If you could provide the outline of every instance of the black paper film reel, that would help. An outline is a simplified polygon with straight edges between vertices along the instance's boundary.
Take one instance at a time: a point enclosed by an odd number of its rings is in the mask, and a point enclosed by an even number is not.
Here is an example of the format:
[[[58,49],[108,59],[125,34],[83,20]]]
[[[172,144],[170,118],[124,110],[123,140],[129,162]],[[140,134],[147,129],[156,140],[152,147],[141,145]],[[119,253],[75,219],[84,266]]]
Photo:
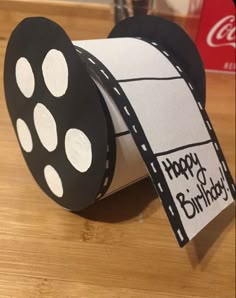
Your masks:
[[[98,195],[104,191],[104,182],[107,170],[111,181],[114,169],[115,157],[114,133],[109,114],[104,105],[102,97],[76,52],[69,38],[62,28],[55,23],[47,19],[41,17],[24,19],[11,34],[6,53],[4,75],[4,82],[7,105],[13,125],[19,140],[25,160],[35,180],[45,193],[59,204],[65,208],[74,211],[80,210],[95,202]],[[106,164],[109,159],[109,170]],[[25,77],[20,75],[24,73]],[[75,150],[76,146],[79,152]]]
[[[104,195],[111,184],[115,168],[116,152],[116,146],[113,126],[109,112],[101,94],[91,78],[85,66],[71,41],[61,27],[52,21],[39,17],[24,19],[12,33],[7,50],[5,63],[4,82],[8,109],[27,164],[35,180],[46,194],[66,209],[76,211],[86,208]],[[200,95],[200,100],[205,106],[205,73],[200,57],[193,43],[186,33],[175,24],[161,18],[151,16],[131,17],[116,25],[108,38],[123,37],[139,37],[157,42],[167,48],[175,57],[196,86]],[[89,157],[85,152],[74,152],[73,147],[76,147],[72,139],[76,139],[79,144],[84,146],[84,151],[90,151]],[[28,77],[20,78],[21,69],[26,70]],[[51,123],[48,128],[44,126],[45,119]],[[75,156],[80,158],[81,166]],[[62,67],[57,65],[60,60]],[[25,84],[26,79],[31,84]]]

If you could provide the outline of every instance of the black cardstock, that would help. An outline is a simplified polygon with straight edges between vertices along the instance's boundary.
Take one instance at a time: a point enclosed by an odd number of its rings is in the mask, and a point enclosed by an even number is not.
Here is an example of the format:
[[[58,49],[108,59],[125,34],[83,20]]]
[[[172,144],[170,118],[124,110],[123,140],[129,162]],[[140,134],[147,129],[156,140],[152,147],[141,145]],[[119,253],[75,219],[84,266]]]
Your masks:
[[[68,37],[58,25],[44,18],[29,18],[22,21],[12,33],[8,46],[5,60],[4,81],[8,109],[15,129],[16,118],[20,117],[25,120],[33,133],[34,151],[28,154],[22,151],[27,164],[34,178],[45,193],[58,203],[67,209],[75,211],[82,209],[93,203],[100,192],[103,185],[107,156],[108,132],[106,113],[101,102],[101,96],[98,91],[96,86],[91,79]],[[67,93],[61,99],[55,99],[46,87],[42,75],[41,67],[43,60],[47,53],[51,48],[56,48],[64,53],[67,60],[69,71],[69,84]],[[79,128],[86,132],[92,142],[93,154],[93,160],[92,165],[88,171],[82,175],[71,166],[66,158],[64,146],[64,138],[66,131],[72,127]],[[35,130],[33,120],[33,109],[38,102],[42,103],[50,109],[54,114],[58,124],[58,131],[59,145],[53,153],[47,152],[40,143]],[[22,56],[27,57],[33,68],[36,83],[35,86],[35,92],[30,100],[25,98],[21,93],[16,85],[15,72],[16,60]],[[64,196],[60,199],[53,195],[47,185],[43,176],[43,169],[48,162],[61,173],[64,184]],[[112,126],[108,127],[112,132]],[[92,184],[92,188],[87,186]]]

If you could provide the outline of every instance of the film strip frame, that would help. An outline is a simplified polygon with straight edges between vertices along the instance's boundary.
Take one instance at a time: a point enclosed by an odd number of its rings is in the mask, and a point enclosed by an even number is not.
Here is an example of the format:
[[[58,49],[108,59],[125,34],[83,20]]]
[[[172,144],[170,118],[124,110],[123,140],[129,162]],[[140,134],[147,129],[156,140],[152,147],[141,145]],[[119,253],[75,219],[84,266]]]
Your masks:
[[[86,65],[91,76],[99,79],[106,88],[107,91],[112,97],[129,129],[148,170],[154,186],[162,201],[162,203],[179,245],[182,247],[189,242],[189,239],[183,225],[169,188],[161,168],[157,160],[157,158],[150,145],[141,126],[133,108],[119,83],[105,66],[97,58],[87,51],[80,47],[74,46],[77,52],[80,56],[82,60]],[[200,101],[196,90],[186,74],[177,62],[171,53],[167,52],[165,48],[156,43],[140,37],[136,37],[154,47],[164,55],[176,69],[182,79],[184,79],[192,94],[196,101],[208,132],[213,143],[216,153],[224,171],[225,176],[229,185],[232,196],[235,198],[235,186],[228,167],[208,116]],[[103,185],[103,189],[107,185]]]

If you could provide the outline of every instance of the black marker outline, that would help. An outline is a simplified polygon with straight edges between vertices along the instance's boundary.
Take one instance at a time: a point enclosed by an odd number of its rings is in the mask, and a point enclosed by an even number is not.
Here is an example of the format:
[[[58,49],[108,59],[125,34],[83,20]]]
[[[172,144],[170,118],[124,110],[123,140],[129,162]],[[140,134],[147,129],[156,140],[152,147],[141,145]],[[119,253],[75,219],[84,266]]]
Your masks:
[[[129,135],[130,133],[130,131],[122,131],[124,132],[115,133],[115,137],[120,137],[125,135]]]
[[[189,144],[179,147],[174,148],[166,151],[158,152],[160,153],[155,153],[156,158],[157,157],[170,154],[182,150],[189,148],[195,147],[203,145],[210,143],[212,143],[212,139],[196,143]]]
[[[165,80],[169,80],[182,79],[182,77],[180,76],[175,76],[173,77],[145,77],[135,78],[125,79],[117,80],[117,82],[122,83],[127,82],[140,81],[149,80],[147,81],[157,80],[161,80],[161,81]]]

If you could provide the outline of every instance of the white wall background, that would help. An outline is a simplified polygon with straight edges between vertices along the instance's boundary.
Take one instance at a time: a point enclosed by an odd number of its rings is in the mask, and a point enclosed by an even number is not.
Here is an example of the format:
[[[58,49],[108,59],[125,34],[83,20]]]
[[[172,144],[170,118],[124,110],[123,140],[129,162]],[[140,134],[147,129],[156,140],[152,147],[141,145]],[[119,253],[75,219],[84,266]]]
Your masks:
[[[189,12],[190,11],[194,13],[194,11],[198,11],[202,4],[203,0],[153,0],[153,8],[161,13],[166,14],[172,14],[184,16],[188,14]],[[65,0],[68,1],[72,1],[86,3],[95,3],[112,4],[114,0]],[[131,0],[127,0],[127,4],[131,2]]]

